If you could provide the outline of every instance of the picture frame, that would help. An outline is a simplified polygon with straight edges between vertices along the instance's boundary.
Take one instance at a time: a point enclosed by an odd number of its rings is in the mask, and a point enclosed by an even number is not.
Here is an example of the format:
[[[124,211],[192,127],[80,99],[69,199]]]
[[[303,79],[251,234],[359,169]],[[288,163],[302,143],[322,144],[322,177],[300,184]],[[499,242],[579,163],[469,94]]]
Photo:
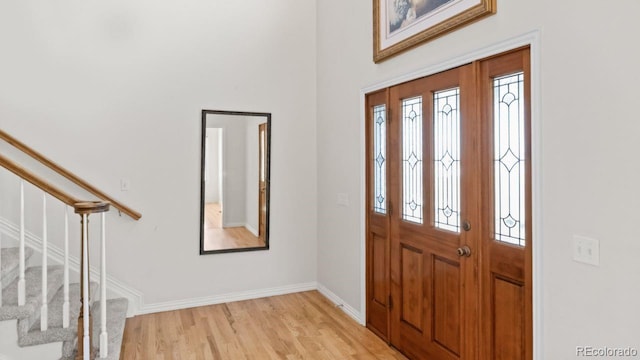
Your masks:
[[[373,0],[373,36],[374,48],[373,61],[378,63],[421,44],[436,38],[496,12],[496,0]]]

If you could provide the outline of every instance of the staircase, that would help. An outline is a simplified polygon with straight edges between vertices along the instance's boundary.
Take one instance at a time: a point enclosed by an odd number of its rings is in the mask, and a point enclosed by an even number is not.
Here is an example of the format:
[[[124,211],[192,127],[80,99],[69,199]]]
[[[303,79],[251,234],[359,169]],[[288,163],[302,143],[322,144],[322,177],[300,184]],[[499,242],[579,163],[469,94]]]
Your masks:
[[[48,267],[48,313],[48,329],[41,332],[40,313],[40,305],[42,301],[42,270],[40,266],[28,267],[25,272],[26,288],[26,304],[18,307],[18,284],[19,252],[17,247],[0,248],[1,264],[0,277],[4,286],[2,290],[2,306],[0,306],[0,321],[11,321],[16,322],[17,342],[18,347],[28,347],[46,344],[52,344],[44,349],[45,354],[53,346],[57,346],[58,352],[49,354],[49,357],[38,357],[32,359],[75,359],[77,348],[77,323],[80,307],[80,284],[69,284],[69,298],[78,300],[71,302],[69,315],[71,320],[67,328],[63,328],[63,305],[64,301],[63,280],[63,267],[56,265]],[[107,325],[109,337],[107,359],[119,359],[122,339],[126,318],[128,301],[123,298],[107,299],[107,311],[109,315]],[[13,349],[14,355],[8,355],[6,346],[0,346],[0,359],[13,360],[29,359]],[[101,304],[97,303],[92,307],[94,321],[93,334],[99,334],[100,325],[100,317],[98,313]],[[27,261],[31,258],[34,252],[31,248],[25,248],[25,254]],[[91,283],[91,293],[96,293],[98,283]],[[98,349],[98,337],[94,336],[94,351]]]
[[[17,176],[20,181],[19,189],[7,188],[0,189],[0,199],[6,200],[11,214],[19,214],[19,225],[9,225],[16,228],[15,232],[0,231],[0,360],[91,359],[119,359],[129,300],[123,298],[107,299],[106,253],[106,214],[112,207],[135,220],[140,219],[141,214],[120,203],[0,129],[0,166]],[[64,205],[64,235],[58,234],[64,242],[64,259],[61,265],[49,265],[48,224],[48,211],[47,202],[53,198]],[[42,212],[35,212],[42,220],[40,244],[29,244],[36,248],[30,248],[26,242],[25,217],[34,217],[33,204],[25,210],[25,192],[33,190],[42,197]],[[70,283],[69,210],[80,216],[80,252],[79,283]],[[100,251],[99,283],[90,280],[89,247],[97,247]],[[89,217],[94,214],[100,217],[98,237],[90,236]],[[63,190],[49,179],[52,170],[71,184]],[[86,200],[74,196],[70,187],[80,188],[94,200]],[[18,191],[19,197],[6,196],[10,191]],[[30,164],[28,170],[22,163]],[[33,186],[26,188],[27,182]]]

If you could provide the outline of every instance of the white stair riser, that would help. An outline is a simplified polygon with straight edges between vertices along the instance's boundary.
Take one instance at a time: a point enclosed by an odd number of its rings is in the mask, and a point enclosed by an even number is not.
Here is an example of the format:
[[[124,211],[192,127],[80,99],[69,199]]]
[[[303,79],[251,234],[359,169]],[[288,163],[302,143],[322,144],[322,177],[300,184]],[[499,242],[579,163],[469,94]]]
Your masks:
[[[55,360],[59,359],[62,349],[62,342],[52,343],[34,346],[24,347],[18,347],[17,322],[17,320],[0,321],[0,360],[3,356],[8,360]]]

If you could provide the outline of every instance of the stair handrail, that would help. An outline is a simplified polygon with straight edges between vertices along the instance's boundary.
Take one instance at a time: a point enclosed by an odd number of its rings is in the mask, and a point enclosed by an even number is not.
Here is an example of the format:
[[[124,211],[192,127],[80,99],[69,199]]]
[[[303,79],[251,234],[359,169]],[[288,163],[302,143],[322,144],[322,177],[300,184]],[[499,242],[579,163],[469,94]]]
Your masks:
[[[99,198],[101,200],[109,203],[121,212],[138,221],[142,215],[136,211],[116,200],[63,167],[43,155],[19,140],[0,129],[0,139],[2,139],[17,149],[44,165],[75,184]]]
[[[73,207],[77,203],[81,203],[81,201],[31,172],[3,155],[0,154],[0,166],[3,167],[16,175],[20,178],[25,180],[43,191],[56,198],[67,205]]]

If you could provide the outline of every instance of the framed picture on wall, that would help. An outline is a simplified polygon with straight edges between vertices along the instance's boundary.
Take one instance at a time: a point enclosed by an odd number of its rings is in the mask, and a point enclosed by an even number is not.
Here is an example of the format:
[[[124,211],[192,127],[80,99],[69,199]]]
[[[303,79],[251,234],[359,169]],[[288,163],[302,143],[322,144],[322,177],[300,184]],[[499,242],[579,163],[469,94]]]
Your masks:
[[[373,0],[374,55],[373,60],[377,63],[411,48],[449,32],[481,18],[496,12],[496,0]]]

